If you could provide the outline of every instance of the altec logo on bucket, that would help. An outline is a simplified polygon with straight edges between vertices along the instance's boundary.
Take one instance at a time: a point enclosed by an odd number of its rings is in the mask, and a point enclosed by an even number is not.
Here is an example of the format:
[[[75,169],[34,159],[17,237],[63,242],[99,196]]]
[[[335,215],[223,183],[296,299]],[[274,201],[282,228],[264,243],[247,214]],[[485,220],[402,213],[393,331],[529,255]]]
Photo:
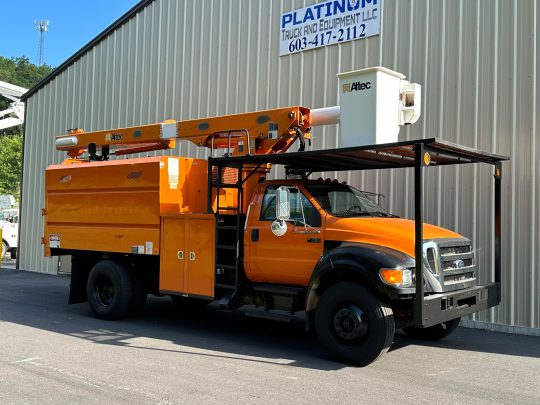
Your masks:
[[[359,91],[364,90],[371,89],[371,82],[361,82],[357,82],[347,83],[343,84],[342,89],[343,87],[343,93],[355,91]]]

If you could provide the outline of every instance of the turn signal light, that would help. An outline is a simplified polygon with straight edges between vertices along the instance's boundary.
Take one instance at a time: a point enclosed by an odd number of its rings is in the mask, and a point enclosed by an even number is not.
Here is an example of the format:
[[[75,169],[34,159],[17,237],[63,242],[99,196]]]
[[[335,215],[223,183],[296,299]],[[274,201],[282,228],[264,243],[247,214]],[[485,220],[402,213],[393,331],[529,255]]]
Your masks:
[[[386,283],[388,284],[397,285],[401,285],[403,281],[403,277],[402,270],[400,269],[381,269],[380,272],[381,276]]]
[[[413,282],[412,271],[409,269],[392,269],[382,268],[379,272],[382,279],[386,284],[401,287],[411,287]]]

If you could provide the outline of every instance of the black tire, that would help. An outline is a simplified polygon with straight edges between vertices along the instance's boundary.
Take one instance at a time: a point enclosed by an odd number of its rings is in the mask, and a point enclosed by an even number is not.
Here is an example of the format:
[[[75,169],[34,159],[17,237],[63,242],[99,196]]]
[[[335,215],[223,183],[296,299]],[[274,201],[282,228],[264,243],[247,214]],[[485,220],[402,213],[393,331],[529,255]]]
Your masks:
[[[130,313],[134,299],[134,288],[132,279],[128,271],[120,264],[112,260],[102,260],[95,265],[90,272],[87,284],[87,296],[90,307],[97,317],[108,320],[114,320],[124,318]]]
[[[458,318],[439,324],[426,328],[421,328],[412,326],[403,328],[404,333],[411,337],[418,339],[435,341],[446,337],[452,333],[458,326],[461,318]]]
[[[7,259],[8,247],[8,246],[3,240],[2,243],[0,254],[0,260],[5,260]]]
[[[336,359],[343,362],[359,366],[365,366],[373,362],[382,354],[386,352],[392,343],[395,331],[395,326],[392,309],[364,287],[358,284],[350,282],[341,282],[330,287],[322,295],[315,312],[315,329],[318,339],[326,350]]]

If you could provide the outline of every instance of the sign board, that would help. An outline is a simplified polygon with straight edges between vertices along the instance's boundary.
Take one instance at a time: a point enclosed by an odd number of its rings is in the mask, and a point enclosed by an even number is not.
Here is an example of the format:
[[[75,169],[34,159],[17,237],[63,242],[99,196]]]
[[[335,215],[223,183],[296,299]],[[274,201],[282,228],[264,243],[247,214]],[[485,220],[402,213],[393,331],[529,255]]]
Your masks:
[[[13,196],[13,195],[2,194],[1,196],[0,194],[0,211],[1,209],[5,209],[12,208],[15,204],[15,199]]]
[[[292,11],[286,12],[281,15],[280,28],[280,56],[317,48],[328,45],[346,42],[380,34],[380,14],[381,0],[333,0],[322,2],[306,7]]]

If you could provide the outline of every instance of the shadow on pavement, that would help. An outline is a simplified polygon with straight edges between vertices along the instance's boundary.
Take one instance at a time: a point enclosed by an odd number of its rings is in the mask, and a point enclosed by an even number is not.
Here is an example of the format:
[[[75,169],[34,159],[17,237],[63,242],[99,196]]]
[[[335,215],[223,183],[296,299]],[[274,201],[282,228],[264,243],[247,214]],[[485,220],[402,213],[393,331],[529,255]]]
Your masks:
[[[98,343],[209,357],[236,359],[246,361],[325,370],[338,370],[347,366],[327,359],[313,335],[305,332],[303,321],[286,324],[244,317],[240,314],[198,310],[189,306],[189,312],[178,307],[167,297],[159,298],[150,296],[144,312],[141,317],[114,322],[95,319],[87,304],[67,305],[69,278],[4,269],[0,273],[0,320],[81,338]],[[540,338],[536,337],[506,334],[460,328],[447,339],[437,342],[428,342],[412,339],[398,333],[390,351],[399,350],[411,345],[540,358]]]

